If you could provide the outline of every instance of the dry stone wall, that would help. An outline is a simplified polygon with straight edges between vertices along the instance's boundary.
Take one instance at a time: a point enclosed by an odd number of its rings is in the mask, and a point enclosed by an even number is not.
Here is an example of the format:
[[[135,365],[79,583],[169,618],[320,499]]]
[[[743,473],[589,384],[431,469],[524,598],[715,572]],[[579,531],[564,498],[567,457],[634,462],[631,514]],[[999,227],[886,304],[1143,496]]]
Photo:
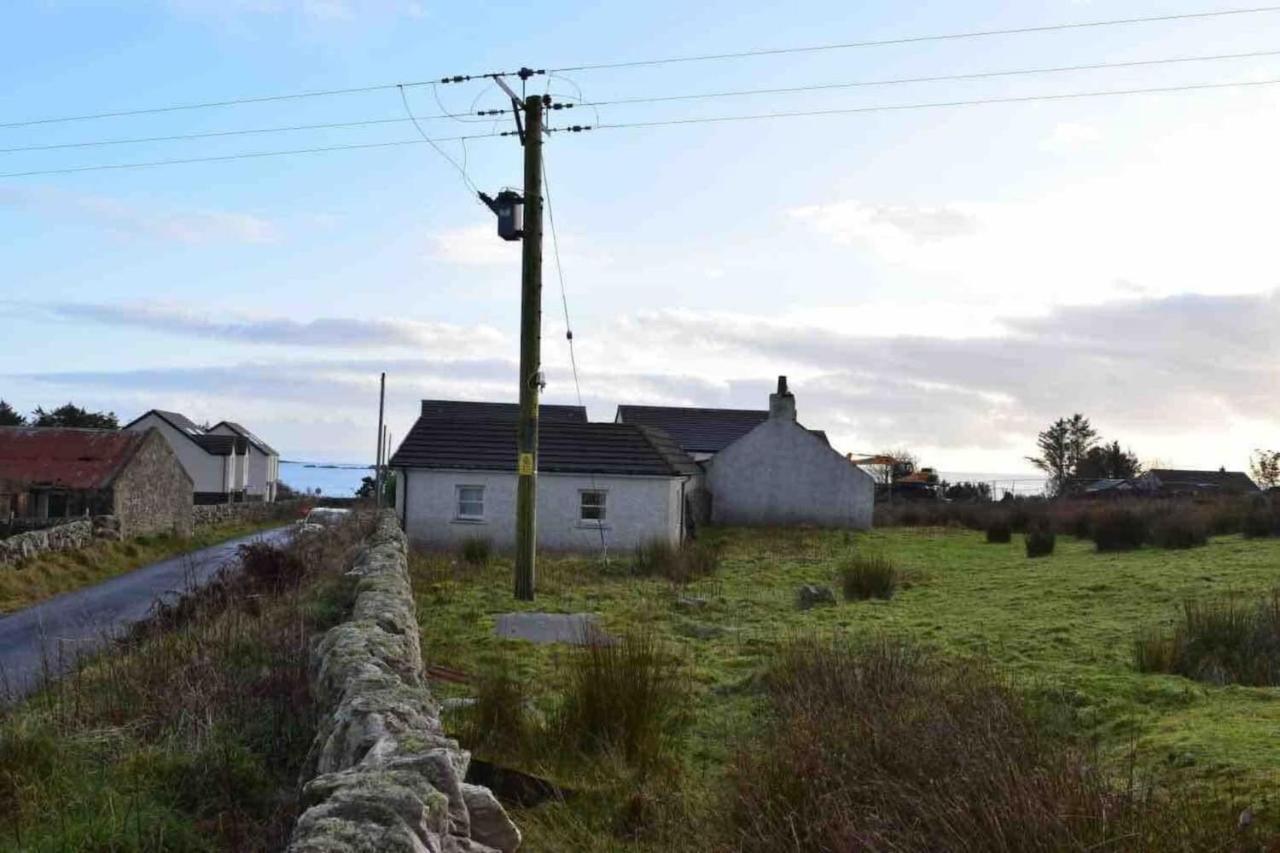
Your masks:
[[[197,505],[193,507],[193,520],[196,527],[239,522],[259,523],[274,520],[291,520],[297,517],[308,502],[301,500],[287,500],[272,502],[250,502]]]
[[[85,547],[97,539],[120,539],[119,520],[112,516],[96,516],[19,534],[0,540],[0,567],[8,567],[44,553],[79,549]]]
[[[392,511],[384,511],[350,573],[355,580],[355,600],[350,619],[325,633],[315,647],[312,660],[312,689],[323,716],[303,774],[303,813],[296,824],[288,853],[341,853],[345,851],[411,851],[422,853],[513,853],[521,844],[521,834],[488,789],[463,782],[471,755],[441,731],[438,706],[427,689],[407,562],[407,541]]]

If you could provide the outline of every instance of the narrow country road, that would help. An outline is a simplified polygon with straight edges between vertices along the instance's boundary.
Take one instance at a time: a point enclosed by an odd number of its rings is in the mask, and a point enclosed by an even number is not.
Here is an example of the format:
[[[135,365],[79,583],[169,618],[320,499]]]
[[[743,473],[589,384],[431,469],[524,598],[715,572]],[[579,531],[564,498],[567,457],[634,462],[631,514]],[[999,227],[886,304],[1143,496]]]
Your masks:
[[[156,602],[174,598],[209,581],[219,569],[234,558],[237,546],[256,539],[279,543],[288,537],[290,528],[286,526],[242,537],[158,562],[92,586],[65,593],[26,609],[0,616],[0,704],[21,698],[39,686],[47,669],[52,675],[67,671],[76,658],[98,649],[129,626],[146,618]]]

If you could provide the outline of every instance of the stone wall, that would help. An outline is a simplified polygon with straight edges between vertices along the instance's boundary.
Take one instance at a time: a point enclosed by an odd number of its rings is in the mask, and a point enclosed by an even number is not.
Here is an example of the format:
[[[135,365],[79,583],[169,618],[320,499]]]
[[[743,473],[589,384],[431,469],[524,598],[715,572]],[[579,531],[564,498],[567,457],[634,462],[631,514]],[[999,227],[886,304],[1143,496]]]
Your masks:
[[[340,853],[344,851],[417,851],[435,853],[510,853],[520,846],[522,836],[488,789],[463,783],[471,755],[442,733],[437,705],[427,689],[407,562],[407,542],[392,511],[385,511],[349,574],[355,579],[355,602],[349,619],[325,634],[313,650],[312,689],[323,716],[303,773],[303,808],[287,850],[291,853]]]
[[[11,566],[44,553],[80,549],[97,539],[120,539],[119,521],[111,516],[96,516],[91,519],[83,519],[61,524],[48,528],[15,535],[0,541],[0,567]]]
[[[290,521],[300,516],[304,508],[311,503],[305,500],[287,500],[270,503],[258,502],[228,503],[193,506],[193,520],[196,527],[237,522],[259,523],[273,520]]]
[[[190,536],[193,528],[193,482],[169,444],[158,431],[150,431],[125,468],[113,483],[113,514],[119,519],[122,533],[128,537],[152,534],[173,534],[184,537]]]

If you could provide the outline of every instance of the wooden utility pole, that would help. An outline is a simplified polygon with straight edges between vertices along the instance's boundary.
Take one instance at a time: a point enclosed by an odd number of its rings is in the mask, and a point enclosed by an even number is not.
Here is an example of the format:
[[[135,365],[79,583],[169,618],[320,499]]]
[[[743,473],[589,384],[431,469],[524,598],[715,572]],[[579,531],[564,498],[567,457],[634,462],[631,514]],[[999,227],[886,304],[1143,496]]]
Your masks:
[[[386,374],[382,371],[380,379],[380,389],[378,423],[378,438],[375,465],[375,507],[380,509],[382,505],[384,442],[385,435],[383,422],[384,416],[385,394],[385,384]]]
[[[524,100],[524,197],[520,360],[519,371],[519,394],[520,410],[517,436],[518,474],[516,533],[515,597],[520,600],[532,601],[535,593],[536,507],[539,393],[542,380],[540,371],[542,236],[542,168],[543,98],[534,94]]]

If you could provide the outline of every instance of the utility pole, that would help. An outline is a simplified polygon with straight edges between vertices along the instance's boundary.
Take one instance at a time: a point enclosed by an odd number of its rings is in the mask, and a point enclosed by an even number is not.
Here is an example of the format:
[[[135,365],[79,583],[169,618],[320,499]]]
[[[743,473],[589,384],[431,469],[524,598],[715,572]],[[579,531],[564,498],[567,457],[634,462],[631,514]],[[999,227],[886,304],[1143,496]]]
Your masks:
[[[385,393],[385,387],[386,373],[382,371],[380,379],[380,388],[378,422],[378,432],[377,449],[375,463],[375,507],[380,509],[382,505],[383,470],[385,434],[383,421],[384,417]]]
[[[523,223],[519,414],[517,437],[518,465],[516,536],[515,596],[519,600],[533,601],[535,592],[536,532],[536,506],[539,394],[542,382],[540,366],[542,270],[542,166],[543,96],[532,95],[525,98],[523,138],[524,148],[524,219]]]

